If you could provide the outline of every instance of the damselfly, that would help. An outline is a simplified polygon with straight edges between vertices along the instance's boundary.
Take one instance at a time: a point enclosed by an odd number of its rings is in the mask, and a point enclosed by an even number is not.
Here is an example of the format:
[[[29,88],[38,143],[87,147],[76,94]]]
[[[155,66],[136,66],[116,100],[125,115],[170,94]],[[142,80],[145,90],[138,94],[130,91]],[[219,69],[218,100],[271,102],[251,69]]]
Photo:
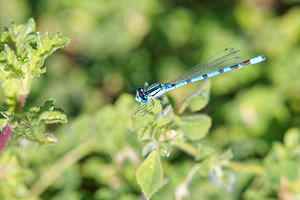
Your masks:
[[[259,63],[267,59],[262,55],[257,56],[252,58],[248,60],[243,61],[242,58],[237,56],[239,50],[235,50],[232,48],[226,48],[226,49],[218,53],[214,56],[210,58],[206,61],[195,66],[185,73],[176,77],[170,81],[166,83],[158,84],[154,84],[150,86],[146,89],[138,88],[136,91],[136,95],[135,100],[139,102],[145,106],[136,112],[146,109],[148,100],[152,106],[150,110],[146,111],[149,112],[154,106],[152,100],[156,100],[162,103],[164,103],[158,98],[167,92],[174,89],[187,84],[199,81],[205,79],[213,77],[218,75],[224,73],[237,69],[241,68],[245,66]]]

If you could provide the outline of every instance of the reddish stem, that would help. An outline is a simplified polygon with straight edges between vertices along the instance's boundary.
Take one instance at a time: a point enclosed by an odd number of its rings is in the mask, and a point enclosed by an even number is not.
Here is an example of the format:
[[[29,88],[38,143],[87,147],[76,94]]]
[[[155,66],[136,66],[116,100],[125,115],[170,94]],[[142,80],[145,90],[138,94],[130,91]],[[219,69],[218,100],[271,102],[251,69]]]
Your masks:
[[[16,113],[20,113],[24,103],[26,99],[26,95],[19,95],[16,106],[14,112]]]
[[[0,155],[1,153],[5,147],[6,144],[12,133],[12,131],[11,127],[7,124],[3,129],[1,133],[0,131]],[[16,106],[14,112],[17,113],[21,112],[22,107],[26,99],[26,95],[20,95],[18,98]]]
[[[12,133],[12,130],[10,126],[8,125],[6,125],[3,129],[1,133],[0,134],[0,153],[1,153],[5,146],[9,138]]]

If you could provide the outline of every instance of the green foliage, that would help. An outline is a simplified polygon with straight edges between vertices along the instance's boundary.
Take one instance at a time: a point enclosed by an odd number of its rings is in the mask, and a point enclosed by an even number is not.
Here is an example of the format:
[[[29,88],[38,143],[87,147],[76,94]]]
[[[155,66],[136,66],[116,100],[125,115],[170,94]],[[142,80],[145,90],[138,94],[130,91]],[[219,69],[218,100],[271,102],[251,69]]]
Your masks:
[[[5,197],[7,199],[21,199],[28,193],[28,189],[26,185],[26,182],[30,182],[29,181],[33,176],[33,172],[30,170],[22,167],[16,154],[12,151],[6,151],[1,154],[0,160],[2,172],[5,177],[1,177],[0,186],[0,195],[1,197]]]
[[[228,160],[232,157],[230,153],[224,153],[224,155],[217,156],[216,152],[212,153],[210,148],[204,146],[194,147],[193,141],[200,140],[206,136],[211,125],[211,119],[207,115],[199,114],[191,114],[190,112],[198,111],[204,107],[207,104],[209,96],[209,82],[204,82],[201,86],[194,91],[183,101],[179,107],[181,114],[176,114],[170,105],[163,110],[157,109],[161,106],[156,102],[154,109],[149,112],[149,107],[142,114],[138,114],[132,118],[133,126],[134,130],[137,130],[139,140],[148,142],[143,149],[143,155],[147,157],[138,169],[136,174],[138,182],[146,198],[149,199],[158,189],[162,184],[162,171],[160,157],[169,157],[172,151],[173,146],[178,147],[182,150],[194,156],[195,160],[200,162],[195,165],[201,169],[202,175],[206,176],[212,173],[216,170],[218,171],[217,180],[222,179],[222,168],[228,164]]]
[[[229,118],[225,119],[234,127],[242,128],[247,130],[250,134],[257,135],[267,134],[266,129],[274,119],[280,123],[284,123],[289,118],[289,114],[287,108],[282,100],[280,93],[275,91],[270,88],[262,86],[256,86],[247,91],[242,92],[238,95],[234,101],[228,103],[225,107],[225,112]]]
[[[1,114],[8,119],[8,124],[12,126],[16,137],[21,137],[30,140],[38,142],[41,144],[48,144],[57,143],[56,138],[51,134],[44,134],[46,129],[46,124],[57,123],[67,123],[67,119],[66,115],[61,112],[61,109],[54,108],[54,99],[50,99],[45,102],[43,106],[39,107],[32,107],[29,111],[18,114],[13,112],[5,111]]]
[[[189,95],[181,102],[181,106],[179,109],[179,111],[180,113],[186,109],[187,106],[192,112],[194,112],[198,111],[204,108],[207,104],[209,100],[209,93],[211,85],[211,84],[210,80],[207,80],[200,86],[204,88],[202,89],[198,89],[194,91]]]
[[[256,181],[259,185],[253,186],[246,191],[245,195],[245,199],[249,199],[258,198],[266,199],[271,191],[277,191],[280,198],[287,196],[291,199],[296,199],[300,196],[299,189],[300,182],[299,179],[299,170],[300,162],[299,158],[300,130],[296,128],[290,128],[285,134],[284,139],[284,143],[276,142],[272,145],[272,149],[265,158],[263,164],[265,171],[265,175],[256,177]]]
[[[46,58],[59,48],[66,46],[68,44],[69,40],[60,36],[59,32],[53,37],[50,36],[49,32],[43,35],[35,31],[35,23],[33,19],[29,19],[26,24],[22,25],[11,24],[5,31],[1,33],[0,54],[0,62],[1,66],[0,71],[2,86],[6,96],[6,100],[9,106],[9,110],[13,110],[17,103],[18,98],[25,98],[29,93],[32,80],[35,76],[38,76],[46,72],[46,69],[43,65]]]
[[[136,173],[137,181],[139,185],[140,185],[145,196],[148,200],[153,194],[161,186],[163,179],[163,169],[161,163],[160,156],[158,151],[152,151],[151,153],[143,163],[138,169]]]
[[[297,158],[299,157],[300,153],[299,149],[300,141],[299,136],[300,138],[300,133],[299,129],[289,129],[285,135],[284,140],[284,144],[278,143],[274,143],[272,150],[268,155],[265,160],[265,166],[267,170],[267,175],[270,181],[271,186],[275,187],[278,190],[280,187],[280,183],[283,178],[292,183],[296,183],[299,178],[299,174],[298,169],[300,162]]]
[[[180,125],[181,129],[184,133],[188,139],[193,140],[197,140],[202,138],[205,137],[208,132],[208,131],[211,126],[211,119],[206,115],[195,115],[193,116],[184,117],[181,119],[181,123]]]
[[[26,24],[20,25],[12,24],[1,33],[0,38],[0,78],[2,86],[6,99],[6,104],[1,110],[2,119],[1,120],[1,129],[8,123],[13,129],[14,134],[16,138],[20,137],[43,144],[51,144],[57,142],[55,137],[51,134],[44,134],[46,129],[46,124],[57,123],[66,123],[67,119],[66,115],[62,113],[61,109],[54,108],[54,99],[50,99],[44,103],[44,105],[40,107],[34,107],[24,112],[20,112],[28,94],[29,94],[31,83],[34,77],[39,76],[47,71],[43,66],[45,59],[49,56],[56,50],[67,45],[69,41],[67,38],[61,37],[59,33],[52,37],[50,35],[48,31],[44,36],[34,30],[36,29],[34,20],[31,17]]]
[[[246,200],[261,199],[299,199],[299,170],[300,84],[299,80],[300,60],[300,39],[299,6],[293,1],[283,0],[280,4],[245,1],[188,1],[124,0],[120,1],[98,0],[83,1],[73,0],[51,1],[0,0],[0,27],[6,26],[12,21],[17,23],[3,30],[0,39],[0,78],[1,82],[0,99],[1,105],[0,128],[15,120],[12,126],[14,133],[17,124],[22,123],[20,134],[24,134],[27,125],[26,118],[30,118],[33,123],[28,135],[15,140],[10,139],[0,154],[0,199],[109,199],[132,200],[143,198],[143,186],[153,200],[216,199],[225,200],[242,199]],[[150,113],[133,116],[138,106],[131,94],[146,81],[150,84],[169,80],[227,47],[233,47],[241,50],[241,56],[246,59],[261,54],[266,55],[266,62],[230,72],[211,79],[211,94],[197,88],[198,82],[168,93],[163,100],[167,104],[163,109],[158,102]],[[163,170],[162,184],[147,182],[142,186],[137,183],[136,172],[153,152],[158,156]],[[71,123],[58,127],[52,121],[63,121],[55,109],[38,114],[32,107],[43,106],[45,101],[56,97],[56,104],[63,108]],[[66,50],[58,52],[47,58],[43,66],[44,58],[67,40],[55,32],[62,32],[73,40]],[[59,141],[56,145],[39,146],[40,141],[46,142],[47,136],[52,142]],[[37,28],[42,34],[36,32],[34,22],[30,20],[21,26],[31,15],[37,20]],[[44,41],[45,49],[38,49],[38,41]],[[45,65],[48,71],[40,78],[34,78],[45,71]],[[27,141],[33,133],[36,142]],[[202,85],[209,91],[210,82]],[[26,69],[32,69],[29,77]]]

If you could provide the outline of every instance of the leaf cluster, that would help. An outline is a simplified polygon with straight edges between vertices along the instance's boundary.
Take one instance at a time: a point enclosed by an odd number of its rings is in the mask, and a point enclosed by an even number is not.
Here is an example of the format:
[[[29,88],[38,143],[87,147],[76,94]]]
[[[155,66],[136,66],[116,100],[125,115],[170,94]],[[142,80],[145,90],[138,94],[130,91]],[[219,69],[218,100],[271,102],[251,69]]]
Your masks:
[[[154,109],[149,112],[145,109],[145,113],[138,114],[132,118],[132,127],[137,131],[139,140],[146,142],[142,152],[146,159],[139,167],[136,174],[138,183],[142,189],[145,196],[148,199],[163,185],[163,169],[161,161],[161,157],[169,157],[174,147],[176,147],[189,154],[195,159],[195,165],[198,166],[201,175],[206,176],[213,174],[217,171],[217,175],[215,179],[221,180],[223,176],[222,168],[228,164],[228,160],[232,157],[231,151],[224,152],[224,154],[220,154],[216,150],[204,145],[199,145],[199,140],[205,138],[211,126],[211,118],[204,114],[196,113],[207,105],[209,98],[210,82],[206,81],[199,87],[189,95],[181,102],[176,111],[172,109],[172,105],[168,105],[163,109],[156,101]]]
[[[65,46],[69,43],[69,39],[62,37],[59,32],[55,36],[51,37],[49,32],[42,34],[36,31],[36,26],[34,21],[31,17],[26,24],[18,25],[14,23],[7,27],[4,32],[1,33],[0,38],[0,80],[6,97],[6,101],[9,107],[9,111],[15,109],[18,98],[26,98],[30,90],[31,83],[33,78],[46,72],[46,68],[43,66],[45,59],[49,56],[56,50]]]
[[[34,107],[26,111],[22,112],[22,108],[29,93],[33,78],[45,73],[47,68],[43,66],[46,58],[59,48],[66,46],[69,42],[69,39],[62,37],[59,32],[52,37],[49,32],[42,34],[36,31],[36,26],[34,21],[31,17],[26,24],[18,25],[13,23],[0,34],[0,77],[1,85],[5,95],[6,102],[1,104],[3,105],[1,111],[2,118],[0,120],[1,130],[7,124],[12,127],[15,137],[20,137],[43,144],[56,143],[56,138],[51,134],[44,134],[46,128],[46,124],[55,123],[67,123],[67,118],[61,109],[54,108],[54,99],[50,99],[44,103],[44,105],[40,107]]]
[[[41,144],[50,144],[57,143],[56,138],[51,134],[44,134],[46,129],[46,124],[59,123],[67,123],[67,118],[61,109],[54,107],[54,99],[50,99],[45,102],[43,106],[39,107],[32,107],[29,111],[21,113],[16,113],[8,111],[2,111],[1,113],[3,117],[1,120],[6,122],[12,126],[16,137],[18,137],[37,142]]]

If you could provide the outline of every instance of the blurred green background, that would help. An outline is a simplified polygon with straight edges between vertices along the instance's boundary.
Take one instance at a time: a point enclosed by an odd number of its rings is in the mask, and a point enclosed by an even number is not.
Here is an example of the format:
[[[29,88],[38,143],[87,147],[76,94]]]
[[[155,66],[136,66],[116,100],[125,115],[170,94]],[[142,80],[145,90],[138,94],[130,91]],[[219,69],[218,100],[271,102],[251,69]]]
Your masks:
[[[213,126],[206,142],[219,149],[232,148],[235,161],[262,163],[274,144],[281,143],[287,131],[299,131],[300,122],[300,4],[295,0],[251,0],[233,1],[218,0],[204,1],[189,0],[183,1],[131,0],[0,0],[0,28],[7,26],[12,22],[25,23],[31,16],[37,21],[37,31],[43,32],[50,30],[52,34],[59,32],[71,39],[69,46],[57,52],[46,61],[47,73],[34,81],[25,108],[40,104],[52,97],[56,98],[56,105],[64,109],[69,118],[69,123],[61,127],[49,127],[58,138],[59,142],[56,146],[42,146],[32,143],[20,143],[10,140],[10,146],[19,145],[19,150],[13,149],[10,153],[14,155],[15,151],[20,151],[19,156],[2,156],[2,162],[10,163],[14,170],[6,178],[7,183],[0,193],[1,199],[21,199],[30,192],[42,199],[142,199],[140,190],[135,181],[135,170],[142,160],[141,147],[134,132],[130,132],[130,122],[126,119],[135,111],[125,108],[127,100],[134,97],[124,93],[134,95],[137,87],[143,87],[145,81],[152,83],[165,81],[183,72],[217,52],[227,47],[241,48],[241,53],[246,59],[261,54],[266,55],[267,61],[213,78],[210,102],[203,112],[212,117]],[[261,182],[252,182],[255,178],[250,174],[239,174],[233,192],[229,192],[210,183],[202,176],[196,177],[191,186],[189,199],[279,199],[283,181],[277,179],[264,190],[260,186]],[[183,153],[176,152],[164,163],[165,175],[169,182],[152,199],[174,199],[174,190],[184,179],[193,162],[191,158]],[[80,154],[84,144],[84,140],[92,135],[99,141],[99,149]],[[170,93],[175,104],[200,84],[194,84]],[[43,187],[44,182],[36,182],[43,176],[50,182]],[[63,160],[64,156],[76,157],[73,161]],[[54,180],[50,180],[53,174],[58,173]],[[117,130],[111,131],[116,127],[121,127]]]

